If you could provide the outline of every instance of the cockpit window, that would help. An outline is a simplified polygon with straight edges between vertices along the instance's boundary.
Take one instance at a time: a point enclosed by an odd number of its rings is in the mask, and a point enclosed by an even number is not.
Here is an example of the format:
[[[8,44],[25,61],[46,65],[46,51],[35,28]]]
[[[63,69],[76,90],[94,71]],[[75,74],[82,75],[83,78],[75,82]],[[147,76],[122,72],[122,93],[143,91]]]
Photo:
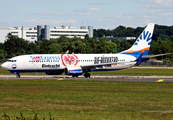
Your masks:
[[[7,62],[17,62],[17,60],[7,60]]]

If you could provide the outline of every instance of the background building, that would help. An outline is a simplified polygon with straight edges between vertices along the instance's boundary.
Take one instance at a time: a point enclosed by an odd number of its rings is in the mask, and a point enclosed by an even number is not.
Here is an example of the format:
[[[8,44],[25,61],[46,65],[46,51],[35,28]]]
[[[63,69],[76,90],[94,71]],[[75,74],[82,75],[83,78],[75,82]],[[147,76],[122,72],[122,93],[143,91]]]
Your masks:
[[[3,43],[6,38],[7,34],[10,33],[14,36],[21,38],[22,38],[31,42],[39,41],[45,39],[50,40],[52,38],[58,38],[62,35],[67,36],[65,37],[73,38],[74,36],[79,37],[83,39],[84,39],[87,34],[90,36],[88,37],[93,37],[93,27],[89,25],[87,30],[85,26],[81,26],[80,29],[75,28],[77,27],[72,27],[65,25],[60,26],[62,27],[54,27],[52,30],[49,25],[44,25],[44,27],[39,25],[36,26],[38,27],[31,28],[27,28],[19,27],[9,28],[9,25],[7,24],[2,23],[1,25],[0,23],[0,42]]]
[[[136,37],[119,37],[107,36],[102,36],[105,37],[110,41],[113,39],[119,39],[124,41],[129,40],[136,40]],[[98,40],[102,37],[96,37],[97,41]]]
[[[5,40],[8,33],[10,33],[9,26],[9,24],[7,23],[0,23],[0,42],[3,43],[4,43],[4,39]]]

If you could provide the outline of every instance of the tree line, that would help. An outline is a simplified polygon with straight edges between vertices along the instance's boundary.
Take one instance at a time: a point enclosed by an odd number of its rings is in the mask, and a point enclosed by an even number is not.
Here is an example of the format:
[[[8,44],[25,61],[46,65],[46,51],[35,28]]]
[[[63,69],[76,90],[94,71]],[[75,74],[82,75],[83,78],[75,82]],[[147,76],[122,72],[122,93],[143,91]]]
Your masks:
[[[132,28],[127,28],[123,26],[120,26],[113,30],[94,30],[94,36],[93,38],[89,38],[88,34],[87,36],[86,34],[85,39],[83,39],[76,37],[72,38],[68,38],[65,36],[60,36],[60,38],[53,39],[40,41],[37,41],[37,43],[33,43],[23,39],[14,36],[10,33],[8,34],[4,43],[0,43],[0,59],[2,60],[8,59],[15,56],[27,54],[63,54],[68,50],[70,50],[70,53],[82,53],[80,54],[87,53],[85,54],[94,53],[116,53],[125,50],[129,48],[134,44],[135,40],[128,40],[124,41],[117,39],[112,39],[110,42],[106,37],[102,37],[100,36],[104,35],[108,36],[115,35],[118,37],[131,36],[138,37],[143,30],[144,28],[137,27],[136,29]],[[153,39],[151,43],[150,52],[151,56],[152,54],[173,53],[173,26],[171,27],[162,26],[156,25],[155,28],[153,35]],[[167,58],[171,60],[173,57],[173,55],[168,55]],[[167,57],[165,56],[161,56],[163,57],[158,57],[158,59],[164,59]],[[98,40],[94,37],[101,37],[101,38]]]
[[[140,27],[134,28],[122,26],[121,25],[116,28],[112,30],[98,29],[94,29],[94,37],[112,36],[115,37],[138,37],[140,34],[145,28],[146,27]],[[153,36],[153,40],[157,41],[158,39],[159,38],[163,40],[166,38],[173,42],[173,26],[169,26],[157,25],[156,23],[154,30]]]

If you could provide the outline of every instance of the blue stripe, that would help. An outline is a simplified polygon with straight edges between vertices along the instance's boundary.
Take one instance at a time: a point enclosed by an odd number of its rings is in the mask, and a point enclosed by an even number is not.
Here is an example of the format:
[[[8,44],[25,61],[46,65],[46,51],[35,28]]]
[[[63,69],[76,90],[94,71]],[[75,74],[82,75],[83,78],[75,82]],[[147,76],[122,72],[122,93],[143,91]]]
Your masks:
[[[81,69],[77,70],[72,70],[68,71],[68,75],[82,75],[83,74],[83,70]]]
[[[144,58],[146,59],[142,59],[134,65],[138,66],[142,63],[147,61],[151,58]]]
[[[24,72],[60,72],[65,70],[63,69],[57,69],[59,70],[55,69],[53,69],[47,70],[49,69],[45,70],[40,69],[38,70],[8,70],[11,72],[19,72],[17,73]]]
[[[138,52],[131,53],[121,52],[117,54],[122,54],[131,55],[137,58],[141,53],[143,51],[140,51]],[[148,55],[149,51],[150,50],[145,50],[143,54],[143,56],[144,56]]]

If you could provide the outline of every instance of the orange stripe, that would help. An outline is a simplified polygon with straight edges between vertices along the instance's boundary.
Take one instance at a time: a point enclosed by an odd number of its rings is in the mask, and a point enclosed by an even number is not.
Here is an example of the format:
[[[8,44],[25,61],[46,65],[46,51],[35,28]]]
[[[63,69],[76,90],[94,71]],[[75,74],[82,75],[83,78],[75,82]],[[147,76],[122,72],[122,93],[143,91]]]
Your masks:
[[[140,50],[134,50],[124,51],[127,53],[131,53],[143,51],[144,53],[145,50],[149,50],[150,47],[145,48]]]

